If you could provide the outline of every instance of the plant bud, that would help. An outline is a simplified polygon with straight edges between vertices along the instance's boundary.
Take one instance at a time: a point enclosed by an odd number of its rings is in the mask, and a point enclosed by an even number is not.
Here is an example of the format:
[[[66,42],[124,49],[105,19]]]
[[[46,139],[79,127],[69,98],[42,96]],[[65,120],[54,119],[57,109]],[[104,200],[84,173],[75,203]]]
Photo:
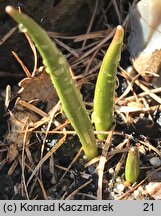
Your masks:
[[[138,149],[135,147],[131,147],[131,149],[129,151],[126,162],[125,171],[125,177],[126,181],[130,182],[131,183],[135,183],[138,178],[140,173],[140,169],[139,162],[140,161]]]

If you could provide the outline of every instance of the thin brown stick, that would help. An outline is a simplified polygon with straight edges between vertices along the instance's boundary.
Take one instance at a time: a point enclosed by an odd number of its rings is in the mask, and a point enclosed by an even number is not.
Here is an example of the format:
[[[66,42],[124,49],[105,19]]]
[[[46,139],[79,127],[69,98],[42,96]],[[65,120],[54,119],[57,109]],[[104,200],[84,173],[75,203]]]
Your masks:
[[[13,174],[18,164],[18,160],[14,160],[14,161],[9,169],[7,174],[10,176]]]
[[[76,155],[72,161],[67,168],[65,172],[62,176],[59,181],[59,183],[62,181],[65,176],[69,171],[72,166],[76,161],[79,157],[83,149],[82,147],[81,147]]]
[[[116,105],[115,109],[117,112],[124,113],[135,113],[139,112],[137,113],[142,112],[154,112],[156,110],[161,111],[161,105],[157,106],[159,105],[155,106],[142,108],[140,107],[141,108],[134,107],[122,106],[118,106]]]
[[[47,200],[48,200],[48,197],[47,192],[46,192],[42,181],[37,177],[37,180],[41,188],[43,195],[44,199]],[[33,172],[33,170],[26,162],[25,166],[32,172]]]
[[[112,3],[116,12],[120,25],[122,23],[122,19],[120,14],[118,6],[116,2],[116,0],[112,0]]]
[[[49,115],[45,113],[45,112],[31,104],[21,99],[20,98],[17,102],[24,107],[34,112],[43,117],[47,117]]]
[[[37,68],[37,62],[38,64],[37,60],[38,61],[36,48],[34,44],[30,38],[27,32],[24,33],[26,38],[27,38],[28,41],[34,56],[34,66],[32,74],[34,74]]]
[[[27,68],[17,54],[13,51],[12,52],[12,53],[16,59],[20,64],[24,71],[27,77],[31,78],[32,77],[31,74]]]
[[[160,158],[161,156],[161,152],[147,141],[145,142],[141,141],[140,139],[138,142],[147,147],[150,149],[151,149],[155,152],[157,152],[155,153],[159,155]]]
[[[27,184],[28,186],[30,182],[34,176],[38,171],[44,162],[55,152],[56,152],[59,147],[65,142],[66,136],[65,136],[59,140],[55,146],[53,146],[51,150],[42,158],[33,171],[29,178],[27,182]]]
[[[125,102],[134,100],[136,98],[133,96],[128,96],[130,97],[126,97],[123,101]],[[152,93],[160,93],[161,91],[161,87],[160,87],[158,88],[157,88],[150,90]],[[143,92],[137,95],[139,98],[146,96],[147,94],[148,96],[148,92]]]
[[[89,23],[88,28],[86,33],[88,34],[91,30],[95,17],[98,5],[98,0],[96,0],[95,3],[94,12],[93,10],[92,16]],[[86,43],[87,39],[86,38],[83,42],[82,47],[84,47]]]
[[[56,44],[57,44],[65,49],[74,56],[74,57],[79,58],[79,55],[76,50],[75,50],[67,45],[61,41],[57,39],[55,39]]]
[[[147,92],[148,95],[160,104],[161,104],[161,98],[152,92],[150,91],[152,90],[150,90],[142,84],[141,84],[139,80],[134,80],[135,84],[137,84],[143,91]],[[121,68],[122,72],[124,72],[124,73],[131,81],[133,79],[125,70]]]
[[[17,26],[12,28],[11,27],[11,31],[10,29],[9,32],[3,36],[0,40],[0,46],[11,37],[13,33],[17,30]]]
[[[115,30],[114,28],[113,31],[106,37],[102,40],[96,45],[88,51],[83,54],[79,59],[79,61],[85,58],[95,51],[96,50],[101,48],[99,47],[102,47],[106,42],[107,44],[107,40],[108,41],[113,37]]]

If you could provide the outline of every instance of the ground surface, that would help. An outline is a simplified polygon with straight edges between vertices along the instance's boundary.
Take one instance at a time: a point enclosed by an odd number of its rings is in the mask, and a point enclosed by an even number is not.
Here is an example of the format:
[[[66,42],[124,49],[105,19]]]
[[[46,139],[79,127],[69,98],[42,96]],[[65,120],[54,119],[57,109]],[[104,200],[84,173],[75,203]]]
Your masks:
[[[161,127],[160,101],[156,100],[160,97],[160,91],[144,81],[142,77],[134,80],[125,70],[131,65],[127,42],[130,32],[128,16],[133,1],[120,0],[116,1],[88,1],[84,0],[70,1],[66,4],[64,0],[52,1],[44,1],[43,5],[38,1],[18,1],[20,7],[48,31],[49,35],[56,43],[68,60],[76,79],[89,112],[91,114],[95,83],[101,61],[113,35],[115,27],[119,24],[123,25],[125,32],[124,45],[120,65],[118,72],[119,85],[116,91],[115,126],[107,141],[101,142],[97,140],[100,156],[89,163],[85,160],[81,146],[77,137],[61,109],[58,103],[58,98],[42,65],[41,59],[37,53],[38,63],[31,78],[25,74],[19,62],[11,55],[14,50],[32,74],[35,61],[33,53],[28,41],[24,35],[16,29],[16,24],[4,13],[4,8],[11,1],[0,1],[0,24],[1,28],[0,37],[0,52],[1,56],[0,69],[0,87],[1,93],[0,98],[1,102],[0,107],[1,116],[0,123],[0,199],[155,199],[147,190],[147,186],[161,180],[161,174],[157,164],[150,162],[155,159],[160,161],[161,137],[160,133]],[[126,154],[131,146],[135,146],[139,149],[141,173],[136,184],[132,186],[125,186],[124,174]],[[104,167],[100,167],[100,162],[103,157],[107,159]],[[149,94],[148,89],[151,89],[158,98]],[[102,149],[106,146],[107,152],[103,156]],[[99,180],[102,184],[98,185]],[[101,171],[103,175],[101,180]],[[59,144],[60,148],[56,149]]]

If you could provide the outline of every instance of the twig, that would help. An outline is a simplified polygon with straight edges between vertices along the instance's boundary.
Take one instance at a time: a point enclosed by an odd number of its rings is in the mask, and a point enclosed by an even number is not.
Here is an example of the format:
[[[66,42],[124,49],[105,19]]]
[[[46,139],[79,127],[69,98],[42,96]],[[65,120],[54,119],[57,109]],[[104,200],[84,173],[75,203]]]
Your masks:
[[[36,72],[37,66],[37,60],[38,62],[37,55],[36,48],[34,44],[30,38],[27,32],[25,32],[25,37],[26,37],[28,41],[34,56],[34,66],[32,74],[34,74]]]
[[[135,96],[128,96],[130,97],[127,97],[122,101],[126,102],[131,101],[135,99]],[[161,87],[160,87],[158,88],[157,88],[150,90],[152,93],[160,93],[161,91]],[[147,94],[148,96],[148,92],[143,92],[137,95],[139,98],[146,96]]]
[[[20,98],[17,102],[24,107],[38,114],[43,117],[47,117],[49,115],[45,113],[45,112],[31,104],[21,99]]]
[[[14,27],[6,34],[0,39],[0,46],[11,37],[12,34],[17,30],[17,26],[15,27]]]
[[[32,77],[30,72],[26,66],[24,64],[17,54],[16,54],[13,50],[12,53],[16,59],[20,64],[24,71],[27,77],[31,78]]]
[[[155,152],[157,152],[155,153],[159,155],[160,158],[161,156],[161,152],[148,142],[149,141],[144,142],[140,140],[138,142],[142,144],[150,149],[151,149]]]
[[[89,23],[88,28],[86,33],[88,34],[91,30],[94,20],[96,13],[98,5],[98,0],[96,0],[95,3],[95,5],[93,13],[91,19]],[[82,47],[84,47],[86,43],[87,40],[85,39],[83,42]]]
[[[59,181],[59,183],[62,181],[65,176],[69,171],[72,166],[76,161],[80,155],[83,149],[82,150],[82,146],[72,161],[67,168],[65,172],[62,176]]]
[[[147,92],[148,95],[160,104],[161,104],[161,98],[152,92],[146,87],[142,84],[141,84],[139,80],[134,80],[135,84],[137,84],[143,91]],[[125,70],[121,68],[121,70],[125,73],[123,74],[127,74],[126,75],[131,81],[133,79]]]

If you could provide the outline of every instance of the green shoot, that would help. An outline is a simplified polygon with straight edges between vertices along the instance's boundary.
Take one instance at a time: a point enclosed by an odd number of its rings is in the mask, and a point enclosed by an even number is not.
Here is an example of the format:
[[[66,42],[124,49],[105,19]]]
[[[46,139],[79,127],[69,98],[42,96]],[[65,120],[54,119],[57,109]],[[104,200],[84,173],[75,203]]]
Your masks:
[[[47,34],[36,22],[26,15],[22,13],[10,6],[6,6],[6,11],[21,27],[23,32],[27,31],[31,38],[35,44],[39,52],[42,57],[44,65],[46,66],[46,70],[49,74],[52,82],[57,92],[59,97],[62,104],[62,107],[70,121],[77,134],[79,138],[86,156],[88,160],[92,159],[98,155],[98,151],[96,146],[96,142],[92,125],[90,121],[89,117],[87,113],[79,91],[76,86],[72,78],[70,71],[69,66],[66,59],[56,46],[54,42],[53,43]]]
[[[116,77],[117,68],[120,58],[121,48],[123,43],[124,31],[122,27],[118,26],[115,33],[114,37],[105,55],[99,72],[95,89],[94,102],[94,110],[92,116],[92,121],[94,122],[96,129],[96,131],[105,131],[110,130],[111,127],[113,122],[114,104],[115,91]],[[100,140],[104,140],[107,136],[108,135],[98,134],[98,136],[97,136]]]
[[[127,182],[131,183],[135,183],[139,176],[140,172],[140,167],[139,163],[140,159],[139,158],[139,154],[137,148],[133,147],[132,146],[128,154],[126,162],[125,171],[125,178]]]

